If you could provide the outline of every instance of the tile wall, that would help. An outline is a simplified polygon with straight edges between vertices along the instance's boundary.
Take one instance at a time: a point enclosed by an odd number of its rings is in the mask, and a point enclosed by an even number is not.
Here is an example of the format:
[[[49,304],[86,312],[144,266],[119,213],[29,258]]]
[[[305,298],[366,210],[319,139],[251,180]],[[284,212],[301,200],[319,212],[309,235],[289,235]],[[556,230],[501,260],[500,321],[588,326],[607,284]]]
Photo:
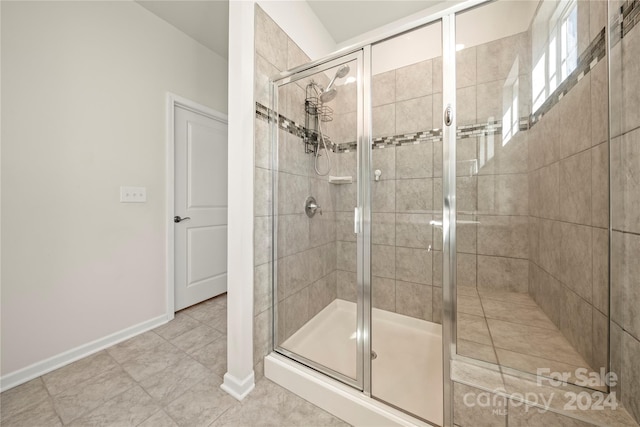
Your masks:
[[[430,140],[398,144],[398,138],[392,138],[396,143],[384,143],[381,137],[393,137],[431,130],[435,127],[431,114],[435,100],[434,87],[441,88],[441,83],[433,84],[433,59],[373,76],[373,136],[376,141],[372,155],[373,170],[381,170],[380,180],[372,183],[372,299],[374,307],[429,321],[439,321],[439,292],[434,290],[434,283],[441,287],[441,281],[433,279],[433,261],[434,255],[433,228],[429,223],[434,217],[434,142]],[[349,253],[355,254],[355,236],[353,232],[353,209],[355,205],[355,186],[336,186],[336,200],[338,212],[338,298],[355,301],[356,294],[355,259],[350,262],[341,262],[350,259]],[[328,131],[339,145],[335,174],[355,176],[356,172],[356,151],[351,144],[355,139],[355,111],[345,111],[343,98],[339,95],[336,99],[336,119]],[[355,87],[341,86],[345,97],[351,97]]]
[[[600,61],[594,60],[576,84],[529,129],[529,189],[529,265],[528,292],[584,359],[595,369],[607,366],[608,273],[608,201],[607,61],[605,56]],[[606,23],[606,16],[598,2],[578,2],[578,46],[586,47],[598,38]],[[591,31],[579,30],[586,27]]]
[[[279,128],[278,169],[274,177],[277,181],[278,225],[276,265],[278,274],[278,338],[281,343],[336,297],[336,256],[334,200],[326,178],[318,177],[313,170],[313,156],[305,153],[302,138]],[[272,349],[272,275],[273,259],[272,216],[274,167],[270,139],[270,124],[262,117],[255,118],[254,232],[254,357],[256,374],[260,376],[263,370],[262,359]],[[262,9],[256,6],[255,53],[255,89],[256,103],[270,107],[269,78],[280,72],[308,62],[309,58],[303,52]],[[280,114],[300,124],[304,125],[304,85],[293,83],[281,87],[278,95]],[[305,199],[312,193],[323,208],[323,214],[309,219],[304,212]]]
[[[529,34],[525,32],[459,51],[456,55],[458,126],[474,124],[487,126],[487,130],[476,137],[457,140],[457,162],[458,250],[458,286],[476,288],[480,291],[498,291],[527,292],[528,254],[527,215],[529,206],[527,166],[529,137],[525,127],[521,132],[519,124],[521,117],[527,117],[530,111]],[[500,130],[506,126],[503,119],[505,112],[511,110],[515,98],[518,106],[515,135],[503,139],[502,131],[492,132],[490,123],[501,122]]]
[[[611,213],[612,231],[611,254],[611,369],[621,377],[616,390],[625,406],[640,423],[640,266],[639,262],[640,250],[640,82],[640,26],[636,24],[640,8],[638,2],[612,1],[610,5],[611,39],[611,117],[610,121],[611,143]],[[625,18],[621,29],[619,15],[620,7],[624,8]]]
[[[606,366],[608,299],[608,221],[607,65],[601,60],[572,89],[530,129],[521,131],[507,142],[493,132],[458,141],[460,219],[480,222],[460,225],[458,279],[460,287],[528,292],[593,367]],[[373,234],[373,306],[437,322],[441,295],[441,232],[425,225],[437,217],[433,207],[441,198],[441,142],[431,142],[406,145],[378,144],[373,153],[374,169],[382,170],[381,181],[374,183]],[[637,177],[640,173],[640,90],[637,77],[640,73],[640,31],[635,27],[611,48],[612,76],[611,153],[612,273],[611,369],[621,377],[616,389],[626,408],[640,420],[640,330],[637,313],[640,302],[637,255],[640,251],[640,190]],[[281,131],[279,191],[302,196],[307,188],[324,196],[327,224],[312,224],[303,218],[294,197],[279,207],[286,232],[278,235],[279,281],[283,282],[278,295],[282,310],[296,306],[279,326],[285,336],[334,298],[355,299],[355,241],[351,228],[356,185],[330,186],[308,171],[313,167],[310,156],[303,158],[302,150],[286,148],[303,145],[296,137]],[[441,61],[437,58],[373,77],[374,138],[439,128]],[[528,33],[458,52],[459,125],[486,123],[501,118],[505,84],[517,56],[520,70],[529,70]],[[255,316],[254,329],[256,373],[261,374],[261,359],[269,351],[271,334],[271,154],[267,121],[257,119],[255,141]],[[268,76],[309,60],[261,9],[256,9],[256,101],[268,107]],[[532,417],[542,424],[561,415],[525,413],[515,405],[504,413],[488,411],[477,416],[457,404],[455,420],[457,425],[501,425]],[[580,47],[585,48],[606,24],[606,2],[579,2]],[[335,143],[346,144],[355,141],[354,112],[336,107],[335,121],[326,128]],[[334,156],[334,175],[355,175],[355,152],[348,150]],[[279,96],[290,106],[298,104],[304,88],[293,86]],[[527,92],[520,94],[520,117],[529,115]],[[527,71],[522,71],[520,87],[530,87]],[[292,118],[303,123],[303,112],[291,109]],[[456,395],[472,386],[456,382]],[[351,95],[346,87],[335,100]],[[312,273],[300,267],[313,264]]]

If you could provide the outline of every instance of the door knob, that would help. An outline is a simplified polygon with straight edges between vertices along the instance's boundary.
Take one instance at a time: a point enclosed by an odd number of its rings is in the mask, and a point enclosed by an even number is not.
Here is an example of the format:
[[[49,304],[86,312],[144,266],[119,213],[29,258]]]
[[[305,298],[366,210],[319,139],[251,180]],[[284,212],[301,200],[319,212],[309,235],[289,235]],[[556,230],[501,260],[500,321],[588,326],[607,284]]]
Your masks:
[[[186,217],[182,218],[179,216],[174,216],[174,222],[177,223],[181,222],[182,221],[188,220],[192,219],[190,217]]]

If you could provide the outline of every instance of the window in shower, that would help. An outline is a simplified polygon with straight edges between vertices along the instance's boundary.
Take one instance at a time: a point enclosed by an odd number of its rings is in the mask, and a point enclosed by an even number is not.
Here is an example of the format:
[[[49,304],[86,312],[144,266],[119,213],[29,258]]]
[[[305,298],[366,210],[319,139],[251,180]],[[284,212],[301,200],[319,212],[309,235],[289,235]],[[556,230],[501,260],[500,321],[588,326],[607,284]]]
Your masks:
[[[535,112],[556,89],[577,67],[578,53],[578,8],[576,0],[555,2],[544,1],[532,24],[533,50],[532,52],[535,64],[531,73],[532,79],[533,108]],[[534,42],[541,39],[547,40],[543,43]]]

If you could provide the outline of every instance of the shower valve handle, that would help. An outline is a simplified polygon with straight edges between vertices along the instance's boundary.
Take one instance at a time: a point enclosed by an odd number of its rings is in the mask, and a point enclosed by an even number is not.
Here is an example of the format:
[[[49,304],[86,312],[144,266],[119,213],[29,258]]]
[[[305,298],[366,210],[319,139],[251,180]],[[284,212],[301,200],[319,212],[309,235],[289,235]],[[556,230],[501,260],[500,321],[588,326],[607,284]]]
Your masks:
[[[305,204],[305,212],[309,218],[312,218],[316,213],[320,213],[321,216],[322,214],[322,209],[317,203],[314,197],[311,196],[306,199]]]
[[[322,208],[316,204],[314,203],[312,203],[308,205],[309,209],[322,215]]]

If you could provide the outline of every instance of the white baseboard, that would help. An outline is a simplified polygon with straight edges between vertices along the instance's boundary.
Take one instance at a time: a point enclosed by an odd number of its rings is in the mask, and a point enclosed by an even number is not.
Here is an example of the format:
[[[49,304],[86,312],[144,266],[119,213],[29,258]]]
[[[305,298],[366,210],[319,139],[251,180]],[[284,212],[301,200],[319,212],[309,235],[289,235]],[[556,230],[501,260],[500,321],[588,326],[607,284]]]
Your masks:
[[[253,370],[250,375],[243,380],[239,380],[227,372],[224,376],[224,383],[219,387],[223,390],[239,401],[241,401],[254,389],[255,385],[254,375]]]
[[[24,383],[59,368],[121,342],[166,323],[173,317],[165,314],[164,315],[151,319],[127,328],[104,337],[59,354],[21,369],[5,375],[0,378],[0,391],[4,391]]]

